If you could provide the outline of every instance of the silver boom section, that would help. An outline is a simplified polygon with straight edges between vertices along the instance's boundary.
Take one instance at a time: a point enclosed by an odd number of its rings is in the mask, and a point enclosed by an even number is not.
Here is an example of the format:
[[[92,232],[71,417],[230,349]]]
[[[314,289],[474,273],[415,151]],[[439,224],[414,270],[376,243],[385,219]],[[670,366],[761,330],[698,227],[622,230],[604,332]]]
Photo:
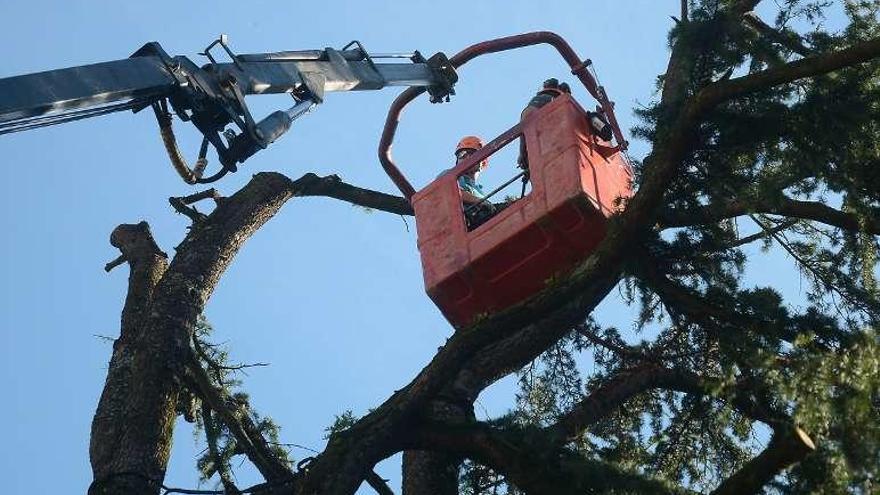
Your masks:
[[[169,96],[177,90],[192,84],[213,86],[216,91],[220,81],[233,77],[243,94],[299,93],[306,89],[310,92],[309,98],[319,103],[325,92],[376,90],[388,86],[430,86],[441,83],[436,72],[425,63],[376,63],[359,50],[326,50],[316,50],[238,55],[232,63],[209,64],[200,68],[185,57],[166,58],[161,56],[141,55],[122,60],[48,71],[0,79],[0,134],[6,133],[124,110],[142,108],[152,102]]]
[[[119,101],[160,98],[170,93],[178,83],[158,57],[136,57],[128,59],[49,71],[0,79],[0,133],[23,124],[30,118],[98,107]]]

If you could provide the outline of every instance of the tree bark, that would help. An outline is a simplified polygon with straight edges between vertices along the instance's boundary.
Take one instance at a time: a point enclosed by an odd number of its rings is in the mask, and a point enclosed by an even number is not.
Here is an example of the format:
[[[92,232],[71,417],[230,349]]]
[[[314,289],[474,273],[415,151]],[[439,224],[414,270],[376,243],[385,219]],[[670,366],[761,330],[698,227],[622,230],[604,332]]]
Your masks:
[[[107,382],[93,424],[90,450],[94,479],[89,491],[90,495],[122,493],[152,495],[158,493],[162,485],[169,455],[183,368],[191,351],[190,341],[196,322],[221,275],[246,239],[267,221],[296,190],[296,184],[280,174],[258,174],[247,186],[225,201],[205,221],[195,224],[180,246],[170,266],[156,260],[158,249],[145,223],[134,226],[120,226],[111,237],[111,243],[120,248],[132,268],[120,339],[115,347]]]
[[[111,235],[111,244],[119,248],[130,267],[128,292],[121,320],[120,336],[114,343],[106,381],[92,425],[90,444],[90,456],[94,479],[89,489],[89,495],[126,493],[137,494],[155,493],[163,478],[169,455],[171,432],[175,415],[173,401],[177,391],[166,385],[172,380],[154,365],[152,342],[143,335],[142,323],[150,308],[155,288],[168,266],[165,255],[159,250],[145,222],[134,225],[119,225]],[[137,390],[144,387],[153,388],[168,399],[160,403],[139,401]]]
[[[760,493],[765,485],[790,466],[802,460],[809,454],[815,450],[815,445],[808,435],[801,429],[791,425],[780,425],[775,431],[767,448],[732,476],[724,481],[711,495],[734,495]]]
[[[418,451],[405,451],[403,457],[403,495],[457,495],[459,472],[462,460],[459,456],[440,451],[416,450]],[[464,424],[474,420],[472,399],[460,398],[449,391],[445,396],[452,400],[433,400],[428,408],[428,415],[432,420],[452,424]]]
[[[453,455],[428,451],[405,451],[403,455],[403,478],[402,491],[403,495],[458,495],[458,476],[461,459]]]

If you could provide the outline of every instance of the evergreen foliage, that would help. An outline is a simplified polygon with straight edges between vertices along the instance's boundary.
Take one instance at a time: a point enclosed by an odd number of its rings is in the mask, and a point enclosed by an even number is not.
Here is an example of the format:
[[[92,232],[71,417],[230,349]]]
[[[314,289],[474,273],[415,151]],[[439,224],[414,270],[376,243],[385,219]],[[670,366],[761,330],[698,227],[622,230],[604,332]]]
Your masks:
[[[880,216],[880,0],[778,0],[774,5],[756,0],[686,0],[669,38],[671,53],[668,71],[658,77],[657,101],[637,111],[641,122],[632,134],[648,143],[652,151],[635,165],[637,193],[620,217],[611,219],[605,241],[574,273],[554,275],[538,297],[505,312],[482,315],[471,327],[456,332],[415,380],[361,418],[346,410],[326,430],[327,450],[293,468],[274,421],[254,411],[237,375],[249,366],[230,364],[228,350],[208,341],[212,327],[200,317],[190,343],[195,359],[166,374],[181,380],[176,412],[196,423],[208,446],[197,464],[203,481],[218,478],[224,492],[237,494],[231,460],[245,453],[267,479],[250,493],[352,493],[364,480],[379,493],[391,492],[371,467],[400,450],[415,449],[413,479],[468,495],[539,493],[691,493],[870,494],[880,492],[880,293],[877,282]],[[471,404],[481,389],[537,356],[518,372],[519,386],[514,410],[491,421],[476,421]],[[287,197],[302,193],[317,176],[291,181],[277,173],[256,176],[259,205],[276,205],[256,223],[267,220]],[[804,301],[777,286],[755,286],[748,277],[771,255],[785,256],[792,276],[801,276]],[[628,328],[617,328],[585,315],[615,283],[633,317]],[[218,203],[221,214],[199,217],[193,231],[247,214],[223,210],[251,199],[241,192]],[[840,29],[828,27],[827,12],[841,8],[849,22]],[[772,12],[769,25],[751,10],[759,6]],[[157,483],[141,475],[152,490]]]
[[[657,388],[635,395],[585,431],[569,445],[582,455],[701,491],[710,490],[742,468],[767,445],[774,430],[788,422],[808,433],[818,449],[766,488],[777,494],[880,492],[880,340],[877,333],[880,304],[877,282],[878,223],[880,212],[880,68],[877,60],[820,76],[771,87],[722,104],[706,115],[682,169],[666,193],[663,219],[631,261],[621,287],[635,316],[631,327],[646,340],[627,344],[620,330],[589,320],[520,371],[515,422],[520,425],[550,426],[618,374],[649,363],[699,376],[704,386],[697,392]],[[814,54],[842,49],[880,34],[880,1],[842,1],[849,24],[838,32],[827,28],[825,13],[842,3],[796,0],[779,1],[773,31],[790,42],[768,37],[731,14],[740,2],[729,0],[691,0],[688,15],[670,33],[687,73],[683,98],[719,81],[762,71]],[[783,252],[803,281],[808,301],[805,307],[786,299],[777,288],[748,286],[746,275],[770,251]],[[668,126],[682,108],[658,103],[639,110],[640,124],[633,133],[655,147],[668,138]],[[497,473],[477,463],[465,463],[461,478],[462,494],[518,493]],[[857,228],[843,228],[792,207],[798,201],[827,205],[857,218]],[[637,181],[643,177],[643,163],[636,162]],[[657,79],[660,90],[666,82],[665,74]]]
[[[269,416],[262,416],[251,406],[249,395],[241,390],[242,382],[238,377],[247,368],[260,365],[243,365],[230,363],[228,349],[221,345],[215,344],[209,341],[213,328],[204,316],[200,316],[193,338],[193,346],[201,364],[208,373],[213,385],[222,393],[231,409],[239,411],[250,416],[257,429],[268,441],[274,454],[288,465],[292,465],[293,461],[288,451],[279,440],[280,427]],[[232,464],[234,457],[244,455],[236,437],[212,409],[193,394],[191,400],[193,412],[191,422],[195,423],[196,428],[194,433],[197,439],[203,435],[207,446],[196,462],[201,482],[206,482],[217,476],[219,485],[229,490],[229,482],[234,479]]]

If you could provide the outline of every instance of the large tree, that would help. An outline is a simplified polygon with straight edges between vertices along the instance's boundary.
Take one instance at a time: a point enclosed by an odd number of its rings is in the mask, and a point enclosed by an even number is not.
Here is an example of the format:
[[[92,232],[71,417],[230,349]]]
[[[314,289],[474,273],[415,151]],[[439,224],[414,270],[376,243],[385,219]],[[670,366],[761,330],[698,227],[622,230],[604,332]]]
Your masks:
[[[345,414],[331,428],[325,451],[293,467],[273,439],[278,427],[254,412],[232,376],[239,368],[209,338],[210,327],[201,315],[216,285],[244,242],[294,197],[325,196],[398,215],[413,213],[405,199],[308,173],[295,181],[276,173],[259,173],[243,188],[227,198],[212,190],[171,202],[192,219],[192,227],[171,261],[155,242],[146,223],[118,226],[110,240],[122,253],[115,264],[129,264],[129,288],[105,386],[93,423],[90,453],[94,476],[90,494],[161,494],[175,419],[181,414],[204,429],[208,447],[198,466],[206,477],[217,476],[227,493],[351,494],[365,481],[379,493],[391,493],[372,468],[382,459],[403,451],[405,494],[498,493],[753,493],[768,489],[783,493],[876,493],[880,488],[880,349],[877,330],[880,302],[875,278],[880,227],[880,1],[843,1],[849,24],[838,33],[823,29],[823,12],[831,2],[796,0],[777,2],[774,19],[763,19],[754,12],[761,0],[684,0],[669,39],[671,54],[654,103],[642,109],[636,134],[650,144],[650,152],[635,164],[637,193],[610,222],[606,238],[590,257],[528,301],[455,332],[419,374],[361,419]],[[776,288],[745,285],[742,274],[761,254],[744,255],[755,244],[783,252],[809,285],[809,305],[796,310]],[[510,373],[519,373],[521,389],[515,410],[488,423],[475,419],[473,403],[481,391]],[[616,287],[637,311],[634,323],[650,337],[638,344],[627,343],[618,331],[590,315]],[[266,481],[248,489],[234,486],[229,459],[245,455]],[[207,215],[192,207],[197,201],[213,201],[216,207]]]

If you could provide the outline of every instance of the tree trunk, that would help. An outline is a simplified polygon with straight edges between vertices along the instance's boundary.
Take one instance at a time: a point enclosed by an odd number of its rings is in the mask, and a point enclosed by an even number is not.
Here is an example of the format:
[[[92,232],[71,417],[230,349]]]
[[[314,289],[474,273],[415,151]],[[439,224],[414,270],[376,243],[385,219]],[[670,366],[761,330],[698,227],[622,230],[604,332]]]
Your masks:
[[[114,343],[106,381],[92,425],[90,445],[90,457],[94,479],[88,495],[107,494],[153,494],[159,492],[169,456],[175,415],[174,407],[178,391],[170,372],[155,356],[160,347],[152,336],[143,334],[143,323],[150,308],[155,287],[168,268],[165,256],[154,242],[146,222],[135,225],[119,225],[111,235],[111,243],[122,251],[122,258],[130,264],[129,286],[121,323],[120,336]]]
[[[403,455],[403,480],[402,489],[403,495],[458,495],[458,476],[461,459],[448,454],[426,451],[406,451]]]
[[[459,472],[462,460],[459,456],[443,452],[421,451],[405,451],[403,455],[403,480],[402,487],[403,495],[459,495]],[[428,415],[432,420],[439,421],[449,424],[460,424],[474,421],[472,401],[462,398],[462,394],[448,390],[444,394],[448,399],[432,401],[428,408]]]

